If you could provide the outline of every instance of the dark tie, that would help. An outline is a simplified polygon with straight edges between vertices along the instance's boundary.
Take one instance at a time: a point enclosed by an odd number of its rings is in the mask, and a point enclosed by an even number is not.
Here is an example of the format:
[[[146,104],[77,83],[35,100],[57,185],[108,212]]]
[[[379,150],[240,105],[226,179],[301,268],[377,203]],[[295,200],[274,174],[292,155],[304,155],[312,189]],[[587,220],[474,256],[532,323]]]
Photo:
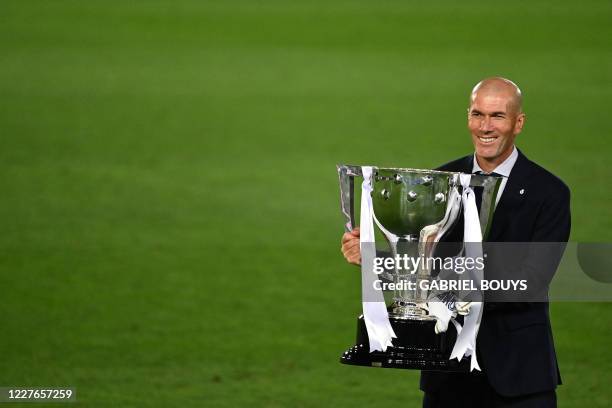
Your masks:
[[[483,187],[473,187],[474,191],[476,204],[477,205],[478,211],[480,214],[481,205],[482,201]],[[501,177],[505,177],[495,172],[494,172],[487,174],[481,171],[478,171],[473,174],[484,175],[494,176]]]

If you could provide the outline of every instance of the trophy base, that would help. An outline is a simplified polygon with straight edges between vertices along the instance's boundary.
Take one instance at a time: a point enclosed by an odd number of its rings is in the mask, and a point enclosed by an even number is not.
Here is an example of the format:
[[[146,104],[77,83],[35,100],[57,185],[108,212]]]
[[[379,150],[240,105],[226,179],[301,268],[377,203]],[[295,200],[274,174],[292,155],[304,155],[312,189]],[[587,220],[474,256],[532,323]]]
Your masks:
[[[416,320],[395,318],[391,315],[389,319],[397,338],[393,339],[394,347],[388,347],[385,352],[379,351],[369,352],[369,341],[364,319],[361,315],[358,320],[356,345],[347,350],[340,358],[340,362],[344,364],[374,367],[426,370],[452,372],[470,372],[470,360],[464,357],[461,361],[449,359],[457,335],[454,325],[450,324],[447,332],[436,335],[434,329],[436,321],[427,319]]]

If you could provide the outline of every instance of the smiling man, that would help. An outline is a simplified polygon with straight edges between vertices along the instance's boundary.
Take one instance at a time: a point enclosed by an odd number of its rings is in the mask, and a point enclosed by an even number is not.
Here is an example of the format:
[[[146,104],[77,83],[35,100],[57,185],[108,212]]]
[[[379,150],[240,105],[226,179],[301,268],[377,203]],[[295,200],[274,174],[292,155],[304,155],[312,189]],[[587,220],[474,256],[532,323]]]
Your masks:
[[[495,173],[503,178],[498,194],[495,212],[488,238],[492,242],[531,242],[566,243],[570,232],[570,193],[566,185],[554,175],[528,159],[515,146],[515,140],[525,124],[525,115],[522,110],[522,93],[516,84],[506,78],[494,77],[479,82],[472,90],[468,112],[468,125],[474,147],[475,153],[441,166],[439,170],[468,173]],[[485,303],[476,347],[482,371],[468,374],[422,371],[420,386],[425,393],[422,407],[431,408],[449,407],[492,408],[512,407],[517,408],[541,408],[556,407],[556,388],[561,382],[554,346],[547,302],[533,303]],[[342,253],[349,263],[360,264],[359,229],[342,236]],[[548,256],[553,259],[551,277],[563,250]],[[520,259],[529,274],[529,259]]]
[[[516,137],[522,130],[526,116],[522,111],[522,97],[520,89],[511,81],[501,78],[490,78],[482,81],[475,86],[470,97],[470,106],[468,110],[468,126],[471,133],[475,149],[475,155],[479,166],[486,173],[493,172],[497,167],[510,157],[514,150],[514,141]]]

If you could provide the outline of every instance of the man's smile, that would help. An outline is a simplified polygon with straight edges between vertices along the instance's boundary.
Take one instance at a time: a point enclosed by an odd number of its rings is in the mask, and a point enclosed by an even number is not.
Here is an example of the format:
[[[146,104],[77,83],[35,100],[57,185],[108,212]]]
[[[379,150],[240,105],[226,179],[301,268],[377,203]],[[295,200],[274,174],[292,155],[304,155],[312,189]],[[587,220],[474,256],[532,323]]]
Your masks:
[[[488,136],[486,137],[478,136],[478,140],[483,144],[486,145],[494,143],[494,141],[498,138],[495,136],[496,137]]]

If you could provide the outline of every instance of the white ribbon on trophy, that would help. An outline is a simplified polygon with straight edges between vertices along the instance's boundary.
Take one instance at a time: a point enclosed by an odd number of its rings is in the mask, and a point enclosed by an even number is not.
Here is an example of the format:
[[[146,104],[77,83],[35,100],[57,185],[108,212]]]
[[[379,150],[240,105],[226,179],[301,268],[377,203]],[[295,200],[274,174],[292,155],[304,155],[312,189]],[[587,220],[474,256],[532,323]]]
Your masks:
[[[470,187],[471,175],[465,174],[460,174],[460,181],[463,188],[462,199],[464,214],[464,242],[466,243],[464,256],[471,259],[482,258],[483,254],[482,247],[482,234],[477,206],[473,189]],[[472,302],[469,313],[465,315],[463,327],[458,333],[457,339],[451,354],[450,359],[456,358],[460,361],[464,355],[471,358],[470,370],[481,370],[477,361],[476,352],[476,340],[482,315],[482,302]],[[477,288],[480,286],[482,271],[478,269],[470,271],[470,277],[474,282]]]
[[[456,310],[451,310],[445,302],[441,302],[439,298],[431,301],[427,302],[427,309],[430,315],[434,316],[436,319],[435,333],[439,334],[447,331],[449,322],[453,323],[459,335],[462,328],[460,324],[454,319],[457,315]],[[444,218],[441,222],[441,229],[445,232],[448,228],[446,222],[450,219],[455,219],[452,213],[457,212],[461,205],[462,196],[454,186],[449,195],[448,201],[449,201]],[[439,278],[451,279],[455,270],[441,270],[439,273]],[[437,242],[442,234],[437,225],[432,226],[436,236],[435,242]]]
[[[437,334],[447,331],[449,321],[455,326],[457,333],[457,338],[449,359],[456,358],[460,361],[464,356],[471,357],[470,371],[475,369],[480,370],[476,355],[476,340],[482,314],[482,302],[455,302],[452,309],[444,302],[438,300],[427,302],[429,314],[436,317],[437,321],[435,329]],[[449,201],[461,202],[464,214],[464,240],[465,244],[462,257],[475,259],[482,256],[482,235],[477,205],[474,192],[470,186],[471,175],[461,173],[459,180],[463,190],[462,194],[451,194]],[[462,273],[467,273],[470,279],[474,281],[476,287],[480,286],[482,270],[473,269]],[[440,272],[440,276],[450,279],[452,274],[459,273],[451,269]],[[455,319],[458,314],[464,315],[464,323],[463,327]],[[449,208],[455,208],[452,204]]]
[[[374,260],[376,256],[375,239],[373,221],[373,207],[371,194],[372,190],[372,166],[362,166],[363,181],[362,186],[360,221],[360,244],[361,256],[362,290],[364,298],[362,304],[364,319],[369,339],[370,351],[386,351],[386,347],[393,347],[392,338],[397,338],[389,321],[386,305],[382,291],[374,289],[374,281],[379,278],[374,271]],[[369,295],[365,296],[366,291]]]

